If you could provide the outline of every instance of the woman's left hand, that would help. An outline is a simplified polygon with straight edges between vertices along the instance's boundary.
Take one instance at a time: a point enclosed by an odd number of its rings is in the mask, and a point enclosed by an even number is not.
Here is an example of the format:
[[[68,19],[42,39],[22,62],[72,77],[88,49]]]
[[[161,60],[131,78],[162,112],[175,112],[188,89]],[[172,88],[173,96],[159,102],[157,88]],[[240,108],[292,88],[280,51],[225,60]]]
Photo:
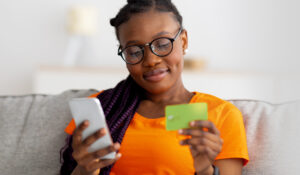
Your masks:
[[[213,123],[210,121],[203,121],[197,120],[199,121],[194,121],[190,123],[191,128],[179,130],[179,134],[192,136],[191,137],[191,138],[184,140],[183,140],[179,143],[182,145],[188,145],[190,146],[190,150],[194,160],[194,167],[197,173],[200,174],[206,174],[212,172],[212,165],[215,160],[215,159],[222,149],[223,141],[221,137],[220,138],[220,133]],[[208,131],[204,131],[203,128],[207,128]]]

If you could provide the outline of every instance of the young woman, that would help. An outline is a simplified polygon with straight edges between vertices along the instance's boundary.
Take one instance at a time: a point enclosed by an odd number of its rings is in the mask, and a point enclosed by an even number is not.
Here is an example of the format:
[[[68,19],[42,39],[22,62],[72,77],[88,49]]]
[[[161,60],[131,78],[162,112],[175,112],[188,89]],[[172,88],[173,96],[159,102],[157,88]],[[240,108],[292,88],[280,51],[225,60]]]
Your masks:
[[[88,127],[88,121],[84,122],[76,129],[73,119],[65,131],[70,134],[62,155],[64,160],[61,169],[61,174],[94,175],[98,174],[113,175],[140,175],[145,174],[162,175],[189,174],[210,175],[214,174],[231,175],[241,174],[242,166],[249,162],[246,139],[242,116],[239,110],[230,103],[208,94],[188,91],[183,84],[181,76],[185,51],[188,46],[188,39],[187,32],[182,25],[182,17],[170,0],[128,0],[128,4],[121,9],[115,18],[111,19],[111,25],[115,27],[120,46],[118,52],[125,62],[130,75],[127,79],[119,83],[115,88],[106,90],[92,96],[97,98],[101,101],[112,137],[115,143],[109,147],[90,153],[86,151],[88,147],[107,132],[104,128],[82,141],[81,134],[84,129]],[[194,121],[190,123],[190,128],[174,131],[166,131],[164,113],[165,105],[189,103],[196,103],[203,102],[208,104],[208,121]],[[98,158],[113,151],[119,152],[114,160],[102,160]]]

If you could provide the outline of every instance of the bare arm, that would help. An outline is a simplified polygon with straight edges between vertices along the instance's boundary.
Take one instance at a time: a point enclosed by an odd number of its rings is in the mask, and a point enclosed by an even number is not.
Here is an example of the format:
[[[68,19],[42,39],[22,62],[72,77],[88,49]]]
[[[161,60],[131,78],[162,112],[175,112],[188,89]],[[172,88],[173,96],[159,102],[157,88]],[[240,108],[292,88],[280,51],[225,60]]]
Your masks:
[[[215,165],[219,168],[220,174],[221,175],[240,175],[242,174],[243,160],[244,159],[234,158],[232,159],[225,159],[217,160],[215,161]]]
[[[222,175],[240,175],[242,174],[243,160],[238,158],[234,158],[232,159],[226,159],[216,160],[213,164],[219,168],[219,174]],[[206,171],[201,174],[202,173],[197,173],[197,175],[212,175],[213,173],[213,168],[211,165]]]

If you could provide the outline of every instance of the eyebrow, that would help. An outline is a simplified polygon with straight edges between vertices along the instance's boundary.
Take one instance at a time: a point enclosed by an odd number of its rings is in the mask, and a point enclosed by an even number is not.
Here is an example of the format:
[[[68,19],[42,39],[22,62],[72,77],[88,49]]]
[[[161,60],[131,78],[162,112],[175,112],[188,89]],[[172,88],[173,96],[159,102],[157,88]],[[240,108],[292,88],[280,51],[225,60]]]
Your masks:
[[[166,31],[161,31],[163,32],[160,32],[156,34],[152,37],[154,39],[162,35],[168,34],[172,34]],[[130,44],[136,43],[139,41],[135,40],[131,40],[131,41],[126,42],[125,47],[126,47]]]

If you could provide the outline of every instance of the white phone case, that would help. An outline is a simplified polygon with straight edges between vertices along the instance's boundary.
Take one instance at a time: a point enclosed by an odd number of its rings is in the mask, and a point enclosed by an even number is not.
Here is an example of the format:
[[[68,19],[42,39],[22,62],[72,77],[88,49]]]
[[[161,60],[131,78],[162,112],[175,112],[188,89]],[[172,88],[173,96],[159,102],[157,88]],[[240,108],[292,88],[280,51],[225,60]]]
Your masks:
[[[70,109],[75,122],[77,128],[84,120],[89,120],[89,124],[88,128],[85,129],[82,134],[82,140],[83,140],[97,131],[102,128],[105,128],[106,132],[106,134],[95,142],[89,147],[88,152],[93,152],[106,147],[112,145],[112,139],[109,132],[106,122],[105,116],[99,100],[96,98],[74,98],[69,101],[69,103]],[[100,158],[103,159],[114,159],[116,153],[112,152]]]

